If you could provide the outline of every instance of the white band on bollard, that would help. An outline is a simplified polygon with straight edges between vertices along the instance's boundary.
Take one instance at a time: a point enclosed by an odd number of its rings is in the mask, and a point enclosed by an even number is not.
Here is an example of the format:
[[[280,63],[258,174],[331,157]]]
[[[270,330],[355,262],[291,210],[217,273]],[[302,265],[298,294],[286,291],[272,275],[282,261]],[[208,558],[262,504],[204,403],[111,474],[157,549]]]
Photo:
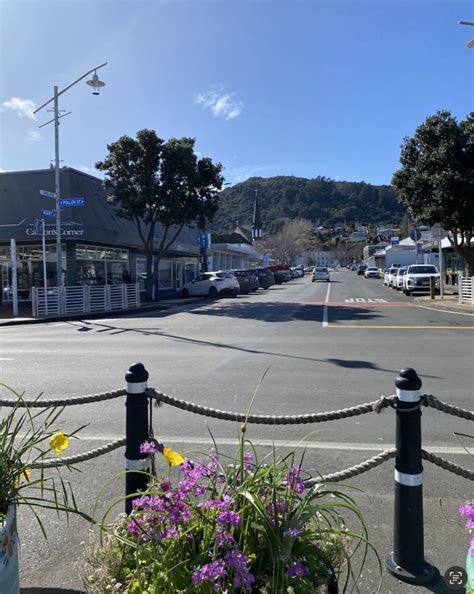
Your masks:
[[[420,390],[402,390],[398,388],[396,388],[396,395],[399,400],[406,402],[416,402],[420,401],[421,397]]]
[[[422,485],[423,481],[423,473],[415,474],[408,474],[400,472],[395,469],[394,474],[395,481],[405,486],[409,486],[413,487]]]
[[[147,458],[135,460],[131,460],[127,458],[125,458],[126,464],[126,470],[140,470],[147,471],[150,465],[150,461],[148,457]]]
[[[133,394],[146,392],[145,391],[147,387],[147,382],[131,383],[132,382],[128,383],[127,381],[127,393]]]

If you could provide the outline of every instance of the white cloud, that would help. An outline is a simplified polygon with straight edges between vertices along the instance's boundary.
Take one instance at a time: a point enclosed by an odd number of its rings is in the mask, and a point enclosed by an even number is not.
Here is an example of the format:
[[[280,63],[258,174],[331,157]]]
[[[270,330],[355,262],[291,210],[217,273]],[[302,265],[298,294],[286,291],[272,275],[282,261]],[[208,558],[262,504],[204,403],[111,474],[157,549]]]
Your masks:
[[[1,168],[0,169],[0,173],[3,173],[7,171]]]
[[[27,136],[28,140],[33,141],[31,142],[37,141],[41,139],[41,136],[39,132],[35,130],[32,129],[27,131]]]
[[[33,112],[35,109],[35,105],[33,101],[26,99],[13,97],[7,101],[3,102],[2,107],[2,111],[10,110],[14,111],[21,117],[27,118],[32,120],[36,120],[37,116]]]
[[[235,93],[225,93],[222,91],[210,91],[204,94],[200,94],[195,98],[195,103],[209,109],[215,117],[223,117],[227,120],[232,120],[239,116],[242,112],[243,108],[243,104],[235,98]]]

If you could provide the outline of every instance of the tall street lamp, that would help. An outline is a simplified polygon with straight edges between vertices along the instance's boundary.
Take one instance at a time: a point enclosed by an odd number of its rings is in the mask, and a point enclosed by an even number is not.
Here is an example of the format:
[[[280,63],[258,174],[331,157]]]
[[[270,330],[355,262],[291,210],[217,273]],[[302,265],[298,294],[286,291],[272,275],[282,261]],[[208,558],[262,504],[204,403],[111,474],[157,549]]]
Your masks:
[[[461,25],[474,26],[474,22],[470,22],[461,20],[457,22]],[[467,43],[467,47],[470,48],[474,48],[474,38]]]
[[[54,196],[56,204],[56,257],[57,281],[58,291],[62,284],[62,269],[61,236],[60,192],[60,175],[59,142],[59,119],[70,113],[66,113],[61,116],[59,115],[58,98],[76,84],[94,72],[93,78],[86,83],[93,88],[92,95],[99,95],[100,89],[106,85],[98,79],[97,70],[107,65],[106,62],[96,67],[91,69],[69,85],[60,91],[58,91],[58,87],[54,86],[54,96],[36,109],[33,113],[37,113],[51,102],[53,102],[54,119],[43,124],[40,128],[54,121],[55,137],[55,191]]]

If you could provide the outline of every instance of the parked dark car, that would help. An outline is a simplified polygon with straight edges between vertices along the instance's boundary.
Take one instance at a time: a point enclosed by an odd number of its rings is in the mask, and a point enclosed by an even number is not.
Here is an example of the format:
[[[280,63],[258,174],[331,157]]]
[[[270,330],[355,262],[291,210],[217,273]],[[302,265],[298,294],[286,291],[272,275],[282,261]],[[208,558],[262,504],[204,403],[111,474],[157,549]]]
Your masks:
[[[358,265],[357,268],[357,275],[364,275],[367,268],[367,265]]]
[[[276,283],[273,273],[267,268],[258,268],[254,270],[259,282],[259,286],[264,289],[268,289],[271,286]]]
[[[256,289],[254,278],[252,274],[249,270],[234,270],[233,273],[237,278],[238,282],[239,280],[240,289],[239,293],[244,294],[248,294],[255,291]]]

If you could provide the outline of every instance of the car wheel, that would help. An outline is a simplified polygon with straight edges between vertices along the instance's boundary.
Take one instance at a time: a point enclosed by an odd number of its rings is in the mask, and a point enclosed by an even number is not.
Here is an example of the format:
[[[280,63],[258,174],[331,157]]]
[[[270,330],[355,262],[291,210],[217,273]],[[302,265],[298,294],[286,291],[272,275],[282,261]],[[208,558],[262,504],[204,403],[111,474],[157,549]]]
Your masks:
[[[209,290],[209,297],[212,298],[216,298],[218,296],[218,292],[216,288],[212,286],[211,286]]]
[[[397,288],[393,285],[392,284],[392,289],[394,290]]]
[[[406,296],[410,296],[411,295],[411,291],[407,290],[405,290],[405,294]]]
[[[313,277],[312,282],[315,282],[315,279]]]
[[[328,284],[330,281],[330,279],[327,279]]]
[[[237,297],[238,293],[239,293],[238,289],[234,289],[231,294],[233,298]]]
[[[188,298],[189,296],[189,291],[187,289],[183,289],[181,295],[184,298]]]

